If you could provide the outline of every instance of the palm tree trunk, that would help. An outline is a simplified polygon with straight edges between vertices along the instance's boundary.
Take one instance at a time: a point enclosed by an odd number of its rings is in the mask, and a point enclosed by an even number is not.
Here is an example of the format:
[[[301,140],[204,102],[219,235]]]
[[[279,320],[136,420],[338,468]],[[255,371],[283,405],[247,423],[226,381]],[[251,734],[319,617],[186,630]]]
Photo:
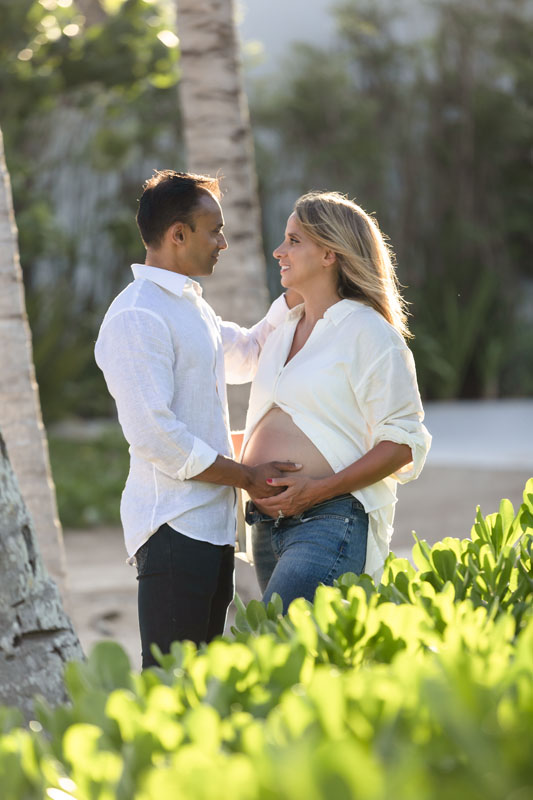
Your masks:
[[[251,325],[263,316],[268,302],[265,261],[262,245],[261,224],[252,139],[247,102],[243,89],[239,48],[235,24],[234,0],[177,0],[182,73],[179,86],[184,135],[187,154],[187,166],[190,171],[222,176],[223,208],[229,250],[223,255],[213,276],[204,282],[206,297],[220,315],[244,325]],[[233,425],[242,426],[247,397],[236,388],[229,394]]]
[[[38,693],[54,705],[66,699],[63,681],[63,671],[66,661],[83,659],[83,652],[69,619],[64,612],[57,587],[47,574],[38,550],[31,520],[25,506],[0,432],[0,700],[0,704],[17,706],[28,719],[32,713],[33,697]]]
[[[58,519],[54,484],[51,476],[47,441],[42,419],[40,404],[33,363],[31,339],[25,308],[24,293],[17,241],[17,233],[13,209],[10,180],[5,160],[2,135],[0,130],[0,388],[0,424],[15,472],[18,478],[24,500],[32,517],[43,557],[48,570],[63,591],[65,587],[65,555],[61,527]]]

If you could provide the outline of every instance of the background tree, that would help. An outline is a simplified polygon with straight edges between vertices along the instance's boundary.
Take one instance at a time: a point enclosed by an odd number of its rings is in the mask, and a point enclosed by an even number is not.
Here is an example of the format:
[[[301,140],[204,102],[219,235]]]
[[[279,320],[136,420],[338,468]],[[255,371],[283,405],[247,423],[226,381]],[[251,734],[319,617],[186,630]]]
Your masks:
[[[2,343],[0,350],[0,422],[25,501],[32,516],[45,562],[51,574],[61,588],[65,588],[66,568],[61,526],[58,518],[54,486],[50,470],[47,440],[42,420],[40,404],[33,363],[31,337],[25,309],[24,294],[17,242],[17,235],[12,203],[10,182],[4,155],[2,134],[0,130],[0,336]]]
[[[16,706],[28,717],[32,715],[32,698],[38,693],[55,705],[66,699],[63,682],[63,669],[66,662],[81,659],[83,655],[80,644],[64,611],[56,584],[49,578],[40,556],[31,519],[26,509],[0,432],[0,704]]]

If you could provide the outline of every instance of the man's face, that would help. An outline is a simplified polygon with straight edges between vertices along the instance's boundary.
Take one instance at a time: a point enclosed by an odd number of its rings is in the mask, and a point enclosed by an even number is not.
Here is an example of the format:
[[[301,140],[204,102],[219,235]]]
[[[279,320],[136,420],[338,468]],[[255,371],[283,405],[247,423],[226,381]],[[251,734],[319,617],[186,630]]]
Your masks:
[[[193,217],[194,230],[186,226],[185,245],[181,254],[182,262],[180,271],[189,276],[207,276],[212,274],[220,252],[228,246],[222,230],[224,223],[221,207],[217,199],[212,195],[206,192],[202,197]]]

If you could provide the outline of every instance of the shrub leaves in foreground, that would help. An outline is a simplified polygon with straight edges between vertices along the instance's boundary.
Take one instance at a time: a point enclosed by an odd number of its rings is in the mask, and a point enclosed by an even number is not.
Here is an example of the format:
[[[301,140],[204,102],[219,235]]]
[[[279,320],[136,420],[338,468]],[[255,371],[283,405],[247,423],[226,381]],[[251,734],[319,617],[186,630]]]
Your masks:
[[[388,558],[381,584],[377,588],[368,576],[343,575],[334,587],[319,586],[313,605],[302,599],[295,600],[284,617],[277,597],[266,607],[254,600],[245,607],[239,600],[233,639],[220,638],[198,651],[191,643],[174,643],[170,655],[159,655],[160,667],[138,674],[131,672],[125,653],[111,641],[96,645],[85,663],[67,665],[66,678],[72,704],[53,709],[38,701],[35,721],[22,728],[20,717],[7,709],[0,712],[0,784],[4,800],[47,798],[54,800],[228,800],[390,800],[445,800],[467,797],[471,800],[527,800],[533,785],[533,482],[527,482],[523,503],[516,516],[509,501],[502,501],[499,512],[483,518],[478,509],[470,540],[447,538],[432,547],[417,539],[412,553],[416,568],[405,559]]]

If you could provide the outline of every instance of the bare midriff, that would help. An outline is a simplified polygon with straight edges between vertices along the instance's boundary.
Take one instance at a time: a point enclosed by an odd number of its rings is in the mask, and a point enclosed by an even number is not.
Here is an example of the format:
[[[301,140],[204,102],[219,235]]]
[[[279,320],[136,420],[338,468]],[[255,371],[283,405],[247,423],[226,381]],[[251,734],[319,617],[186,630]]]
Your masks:
[[[291,416],[277,406],[273,406],[257,424],[248,441],[241,459],[242,463],[252,466],[272,461],[291,461],[303,465],[298,474],[314,478],[323,478],[333,474],[332,468],[313,443],[298,427],[293,421]]]

